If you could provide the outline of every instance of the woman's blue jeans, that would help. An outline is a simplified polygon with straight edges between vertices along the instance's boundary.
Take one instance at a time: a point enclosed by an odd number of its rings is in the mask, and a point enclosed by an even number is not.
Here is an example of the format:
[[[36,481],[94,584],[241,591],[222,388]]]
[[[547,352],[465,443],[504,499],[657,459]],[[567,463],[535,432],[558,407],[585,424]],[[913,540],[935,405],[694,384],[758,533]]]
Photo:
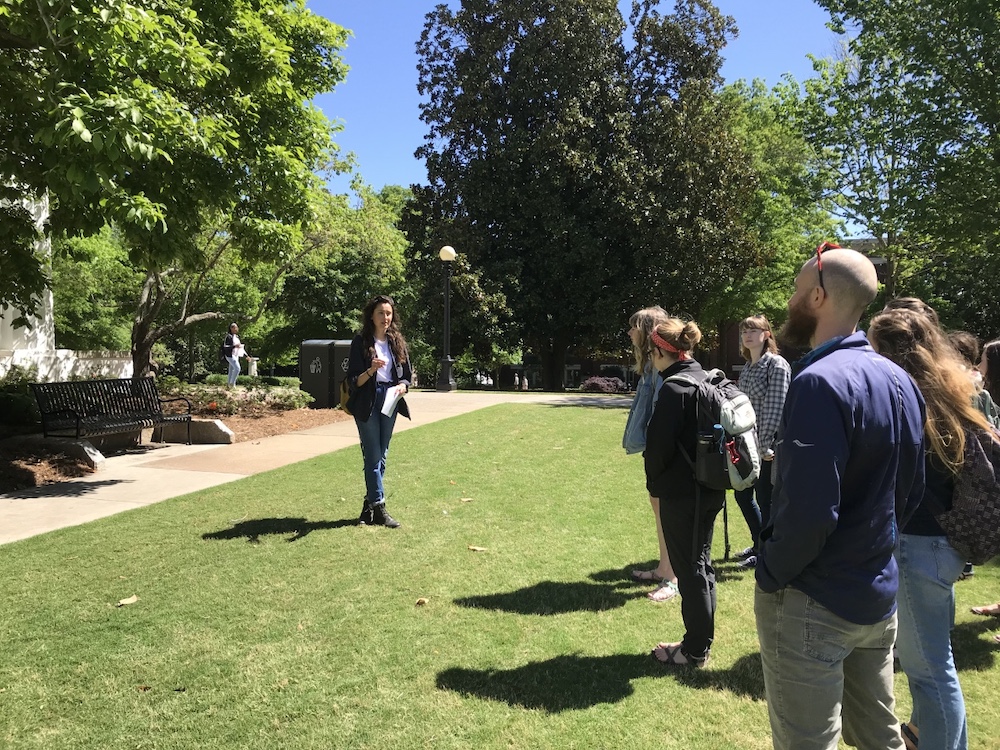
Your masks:
[[[962,572],[965,560],[942,536],[924,536],[901,534],[897,554],[899,569],[897,649],[901,667],[908,680],[913,706],[911,721],[918,729],[921,746],[946,750],[966,750],[968,743],[965,704],[953,655],[950,633],[954,617],[955,598],[953,585]]]
[[[228,363],[228,383],[231,387],[236,384],[237,378],[241,372],[241,368],[239,358],[234,356],[228,356],[226,359]]]
[[[757,549],[761,532],[769,523],[772,493],[771,472],[773,461],[761,461],[761,470],[760,475],[754,485],[747,489],[734,491],[734,495],[748,526],[752,541],[752,548]]]
[[[388,384],[380,383],[376,387],[376,395],[372,414],[367,421],[362,421],[355,415],[355,421],[358,429],[363,457],[364,474],[366,487],[366,503],[370,505],[384,504],[385,498],[383,481],[386,468],[386,460],[397,414],[396,410],[388,418],[381,413]]]

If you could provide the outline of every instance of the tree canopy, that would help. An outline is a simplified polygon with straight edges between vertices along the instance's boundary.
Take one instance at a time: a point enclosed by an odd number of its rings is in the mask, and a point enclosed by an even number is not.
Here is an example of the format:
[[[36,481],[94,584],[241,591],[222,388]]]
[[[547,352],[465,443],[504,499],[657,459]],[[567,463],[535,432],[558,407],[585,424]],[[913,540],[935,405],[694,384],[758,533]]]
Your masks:
[[[317,184],[316,171],[334,159],[331,123],[310,103],[315,96],[333,88],[347,72],[338,52],[346,42],[346,30],[306,9],[304,0],[239,0],[188,2],[181,0],[101,0],[80,4],[65,0],[11,0],[0,6],[0,94],[6,103],[0,114],[5,137],[0,146],[0,172],[9,177],[0,188],[0,236],[6,240],[0,277],[0,302],[29,312],[31,294],[40,291],[45,259],[31,256],[30,241],[38,235],[18,207],[22,198],[51,198],[48,231],[56,235],[94,232],[111,223],[126,242],[133,264],[146,270],[151,284],[162,271],[173,268],[197,269],[203,262],[202,230],[224,217],[227,231],[237,238],[248,257],[271,258],[288,251],[310,215],[309,189]],[[149,366],[142,330],[132,337],[137,373]]]
[[[652,0],[634,3],[630,24],[636,37],[629,50],[625,43],[626,25],[614,0],[539,3],[528,0],[464,0],[457,12],[443,5],[429,14],[418,46],[422,119],[429,129],[418,155],[426,161],[430,186],[419,198],[421,214],[437,222],[427,236],[464,249],[470,265],[496,284],[527,345],[542,358],[545,387],[557,387],[568,350],[620,335],[620,323],[634,307],[655,300],[696,315],[710,295],[739,270],[757,262],[757,247],[741,222],[754,185],[739,144],[728,127],[731,112],[718,95],[720,50],[736,28],[706,0],[677,1],[674,13],[662,16]]]

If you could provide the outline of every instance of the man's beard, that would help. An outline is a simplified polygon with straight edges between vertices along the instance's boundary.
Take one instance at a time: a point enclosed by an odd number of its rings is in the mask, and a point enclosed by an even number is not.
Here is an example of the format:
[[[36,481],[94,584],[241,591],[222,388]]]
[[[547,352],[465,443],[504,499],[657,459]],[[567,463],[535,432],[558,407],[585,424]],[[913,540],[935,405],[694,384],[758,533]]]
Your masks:
[[[800,302],[794,307],[790,307],[788,311],[788,318],[778,333],[778,338],[782,345],[788,348],[805,351],[812,348],[811,340],[816,330],[818,323],[817,317],[807,309],[804,303]]]

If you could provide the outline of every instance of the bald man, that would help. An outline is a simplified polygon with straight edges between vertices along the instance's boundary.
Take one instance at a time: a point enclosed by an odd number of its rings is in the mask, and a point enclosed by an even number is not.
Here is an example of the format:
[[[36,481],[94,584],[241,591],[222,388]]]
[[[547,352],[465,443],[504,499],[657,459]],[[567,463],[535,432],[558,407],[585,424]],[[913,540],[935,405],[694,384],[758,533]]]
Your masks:
[[[893,555],[898,531],[916,508],[923,493],[923,400],[906,372],[874,352],[857,323],[878,292],[875,268],[866,257],[850,249],[821,249],[800,269],[788,307],[788,319],[779,336],[790,346],[812,349],[793,369],[776,450],[772,519],[762,534],[756,571],[755,608],[773,742],[776,750],[836,749],[842,730],[846,742],[865,750],[900,750],[904,748],[894,711],[892,647],[895,640],[898,573]]]

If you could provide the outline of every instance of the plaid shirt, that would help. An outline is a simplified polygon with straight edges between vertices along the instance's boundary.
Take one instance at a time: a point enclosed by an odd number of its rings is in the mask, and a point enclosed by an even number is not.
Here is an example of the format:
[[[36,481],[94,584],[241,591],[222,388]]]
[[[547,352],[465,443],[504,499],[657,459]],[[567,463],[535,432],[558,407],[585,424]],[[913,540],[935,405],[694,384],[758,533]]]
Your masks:
[[[781,356],[766,351],[756,364],[747,363],[741,370],[738,380],[738,386],[749,398],[757,416],[756,431],[758,445],[762,455],[774,450],[776,436],[791,378],[791,371],[788,362]]]

